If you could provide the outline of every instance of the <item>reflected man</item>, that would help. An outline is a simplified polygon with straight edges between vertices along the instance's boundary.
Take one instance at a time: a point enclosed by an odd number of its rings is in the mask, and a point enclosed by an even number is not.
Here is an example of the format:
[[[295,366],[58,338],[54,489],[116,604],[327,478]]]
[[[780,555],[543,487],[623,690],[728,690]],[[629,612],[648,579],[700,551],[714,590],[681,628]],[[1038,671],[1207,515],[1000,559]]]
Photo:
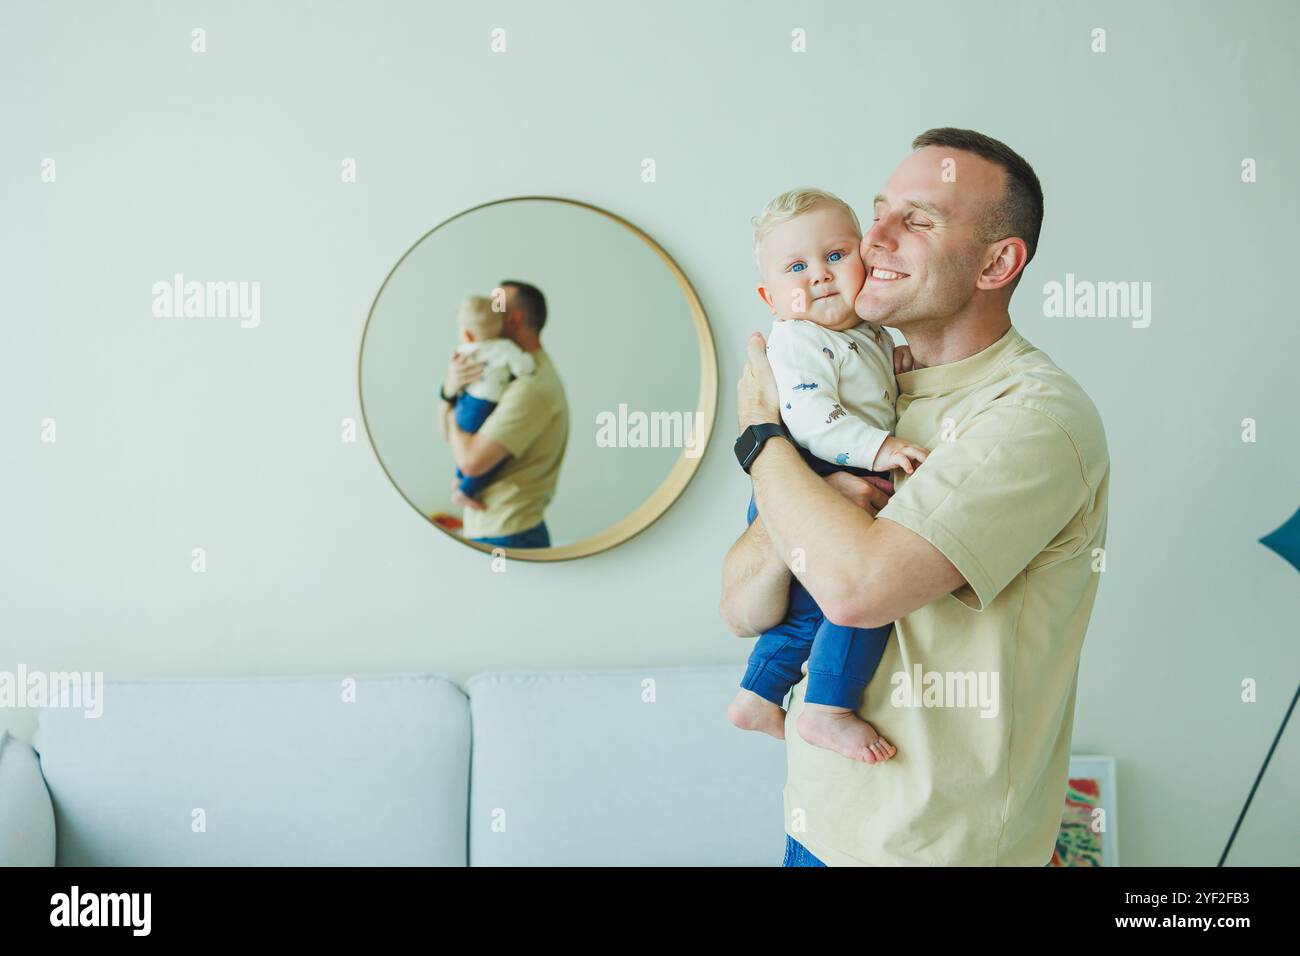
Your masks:
[[[465,499],[463,536],[476,542],[512,548],[548,548],[552,546],[543,511],[553,498],[568,438],[569,410],[562,383],[539,338],[547,316],[545,297],[535,286],[511,279],[500,283],[506,297],[501,336],[509,339],[535,359],[536,372],[512,381],[497,406],[476,433],[466,433],[455,424],[453,402],[460,390],[481,376],[483,365],[454,352],[442,390],[441,423],[458,468],[467,476],[481,476],[503,462],[503,468],[475,500]]]

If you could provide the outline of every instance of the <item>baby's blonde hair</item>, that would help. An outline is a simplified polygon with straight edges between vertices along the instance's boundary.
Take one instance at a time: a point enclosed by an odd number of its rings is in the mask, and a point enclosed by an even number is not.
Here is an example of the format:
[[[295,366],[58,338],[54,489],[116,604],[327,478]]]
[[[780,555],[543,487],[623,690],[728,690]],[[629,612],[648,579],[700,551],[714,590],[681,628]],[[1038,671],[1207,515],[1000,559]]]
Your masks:
[[[463,301],[456,316],[459,328],[473,333],[476,340],[490,339],[499,337],[503,327],[503,313],[492,310],[492,299],[481,296],[472,296]]]
[[[850,206],[837,196],[824,190],[808,187],[801,187],[784,192],[768,202],[760,215],[750,219],[754,229],[754,247],[755,259],[761,274],[762,264],[760,252],[762,242],[770,232],[778,226],[793,219],[797,216],[807,212],[819,203],[828,202],[838,205],[846,211],[852,222],[860,240],[861,228],[858,218]]]

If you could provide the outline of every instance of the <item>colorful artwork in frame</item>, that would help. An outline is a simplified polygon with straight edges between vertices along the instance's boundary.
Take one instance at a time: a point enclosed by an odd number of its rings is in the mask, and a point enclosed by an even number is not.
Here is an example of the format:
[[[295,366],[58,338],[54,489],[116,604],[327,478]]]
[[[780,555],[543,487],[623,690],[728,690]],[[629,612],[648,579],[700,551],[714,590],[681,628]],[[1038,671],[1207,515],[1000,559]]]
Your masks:
[[[1063,817],[1051,865],[1076,867],[1097,866],[1119,866],[1117,828],[1116,771],[1114,758],[1105,756],[1071,756]]]

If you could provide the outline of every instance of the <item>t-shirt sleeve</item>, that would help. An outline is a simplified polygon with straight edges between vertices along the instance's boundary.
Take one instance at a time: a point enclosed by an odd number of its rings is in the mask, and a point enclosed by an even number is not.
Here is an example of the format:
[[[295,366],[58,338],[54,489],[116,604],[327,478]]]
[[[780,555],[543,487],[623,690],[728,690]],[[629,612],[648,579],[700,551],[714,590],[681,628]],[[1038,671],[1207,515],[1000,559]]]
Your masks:
[[[1087,502],[1087,489],[1078,451],[1068,433],[1047,414],[1019,405],[996,405],[980,413],[955,431],[951,441],[940,440],[920,468],[901,485],[879,514],[913,531],[942,552],[968,582],[952,595],[974,610],[983,610],[1070,523]]]
[[[500,401],[481,426],[478,433],[494,440],[506,448],[512,456],[519,457],[545,430],[555,417],[555,410],[546,402],[539,402],[537,390],[532,388],[533,377],[525,377],[512,382],[505,390]]]

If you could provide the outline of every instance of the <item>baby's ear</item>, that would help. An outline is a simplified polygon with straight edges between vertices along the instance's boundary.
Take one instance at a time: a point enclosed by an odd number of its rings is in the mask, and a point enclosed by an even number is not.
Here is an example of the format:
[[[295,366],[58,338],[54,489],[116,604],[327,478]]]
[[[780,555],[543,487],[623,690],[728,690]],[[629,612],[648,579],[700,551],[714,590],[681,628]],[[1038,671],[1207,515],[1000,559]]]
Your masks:
[[[757,293],[767,307],[775,314],[775,309],[772,303],[771,296],[765,284],[760,282],[757,287]]]

